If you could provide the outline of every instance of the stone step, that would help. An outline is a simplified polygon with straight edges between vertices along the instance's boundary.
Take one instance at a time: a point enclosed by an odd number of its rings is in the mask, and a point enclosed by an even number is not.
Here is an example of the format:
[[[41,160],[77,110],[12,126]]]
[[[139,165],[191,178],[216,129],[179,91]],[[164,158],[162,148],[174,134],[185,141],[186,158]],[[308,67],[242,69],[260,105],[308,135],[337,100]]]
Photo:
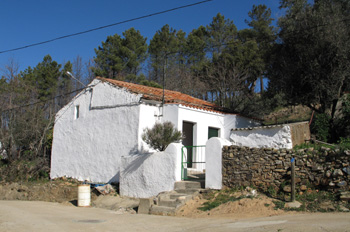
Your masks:
[[[170,194],[169,197],[171,199],[178,199],[180,197],[187,197],[188,195],[180,193],[173,193],[175,194]]]
[[[175,182],[175,191],[179,192],[176,190],[183,189],[197,189],[201,188],[201,184],[200,182],[190,181],[177,181],[179,182]]]
[[[175,210],[177,210],[173,207],[160,206],[154,205],[153,205],[150,211],[151,214],[156,215],[170,216],[174,216],[175,214]]]
[[[158,205],[159,206],[172,207],[176,208],[176,206],[180,203],[175,199],[167,199],[169,200],[161,199],[163,200],[159,200]]]
[[[188,195],[197,195],[199,193],[199,189],[194,189],[190,188],[188,189],[180,189],[176,190],[178,193]]]

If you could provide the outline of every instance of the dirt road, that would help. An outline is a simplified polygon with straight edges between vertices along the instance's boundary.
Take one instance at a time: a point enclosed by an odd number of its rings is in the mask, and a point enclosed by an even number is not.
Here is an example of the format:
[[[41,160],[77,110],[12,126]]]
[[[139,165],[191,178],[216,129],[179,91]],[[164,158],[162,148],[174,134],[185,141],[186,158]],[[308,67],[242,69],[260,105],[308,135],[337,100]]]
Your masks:
[[[350,232],[350,213],[322,213],[304,214],[286,215],[242,220],[220,219],[196,219],[173,217],[142,215],[119,214],[115,211],[111,211],[97,208],[80,208],[73,206],[68,206],[57,203],[25,201],[0,201],[0,232],[44,231],[48,231],[52,232],[61,231],[81,231],[85,232],[94,231],[188,231],[266,231],[308,231],[312,232],[325,231],[346,231]]]

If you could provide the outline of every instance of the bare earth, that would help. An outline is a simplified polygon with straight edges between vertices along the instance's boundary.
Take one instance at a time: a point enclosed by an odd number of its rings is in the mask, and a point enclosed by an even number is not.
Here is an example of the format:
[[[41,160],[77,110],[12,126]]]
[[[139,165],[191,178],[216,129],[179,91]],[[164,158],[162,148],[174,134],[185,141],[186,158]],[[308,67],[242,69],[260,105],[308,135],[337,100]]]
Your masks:
[[[187,217],[194,218],[220,218],[241,219],[262,217],[266,217],[278,215],[282,215],[287,214],[284,210],[275,210],[272,200],[274,200],[263,195],[258,195],[257,197],[252,199],[248,198],[242,199],[238,201],[233,202],[229,202],[225,204],[219,206],[209,211],[202,211],[198,209],[206,200],[201,198],[202,197],[197,197],[193,200],[189,202],[181,209],[177,216]],[[289,215],[295,212],[288,212]]]

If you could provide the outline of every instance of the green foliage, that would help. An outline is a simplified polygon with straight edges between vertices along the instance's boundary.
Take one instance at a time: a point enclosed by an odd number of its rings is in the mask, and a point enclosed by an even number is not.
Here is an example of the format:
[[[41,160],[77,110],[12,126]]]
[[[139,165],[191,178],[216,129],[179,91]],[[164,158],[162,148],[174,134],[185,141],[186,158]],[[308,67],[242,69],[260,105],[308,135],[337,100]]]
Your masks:
[[[70,95],[65,93],[72,91],[73,87],[70,78],[66,77],[64,72],[72,70],[72,65],[69,61],[63,66],[52,59],[50,55],[43,57],[43,61],[33,68],[29,67],[18,74],[14,74],[8,77],[8,79],[0,81],[0,107],[2,111],[0,115],[0,139],[4,148],[7,152],[9,162],[14,162],[18,159],[25,157],[29,159],[34,159],[39,156],[46,159],[51,155],[51,141],[50,135],[55,113],[70,100]],[[63,95],[59,98],[52,100],[56,95]],[[2,88],[5,84],[6,88]],[[9,70],[14,70],[14,67]]]
[[[348,138],[345,138],[341,137],[339,143],[339,147],[343,150],[350,150],[350,140],[349,136]]]
[[[266,195],[267,193],[267,196],[274,198],[278,197],[277,196],[277,192],[275,187],[271,185],[267,188]]]
[[[316,1],[312,4],[304,0],[283,0],[281,7],[286,9],[286,15],[279,19],[280,32],[279,33],[280,42],[275,45],[273,52],[273,58],[269,76],[270,80],[269,87],[271,91],[280,91],[284,92],[289,103],[294,105],[299,104],[305,105],[313,109],[322,114],[327,113],[332,120],[335,115],[335,107],[343,92],[349,82],[350,61],[349,56],[350,47],[348,42],[350,38],[348,14],[350,5],[338,0],[334,1],[328,0]],[[323,140],[327,135],[323,133],[321,136]]]
[[[125,81],[129,82],[143,85],[158,88],[162,88],[162,86],[157,83],[156,82],[147,80],[145,76],[143,74],[139,75],[132,74],[128,74],[124,80]]]
[[[314,190],[310,190],[308,191],[307,191],[302,194],[296,194],[296,200],[302,204],[300,208],[287,208],[285,207],[285,203],[286,202],[277,200],[273,201],[274,205],[275,205],[274,209],[282,209],[288,211],[299,211],[320,212],[325,212],[325,209],[321,207],[321,204],[325,202],[333,206],[337,206],[335,195],[329,192],[325,191]]]
[[[338,137],[333,139],[336,141],[339,140],[341,137],[346,138],[350,138],[350,94],[345,94],[340,100],[341,106],[337,115],[338,116],[334,121],[334,129],[335,133],[334,134]]]
[[[274,200],[273,202],[275,206],[274,207],[275,210],[282,209],[284,209],[285,205],[285,202],[284,201]]]
[[[61,70],[60,72],[61,65],[52,59],[50,55],[46,55],[43,59],[43,61],[38,64],[34,69],[29,68],[20,74],[25,80],[36,89],[38,94],[37,98],[41,100],[46,100],[53,97],[55,95],[57,88],[60,76],[62,75]]]
[[[166,122],[162,123],[157,123],[152,127],[154,128],[146,128],[143,133],[142,135],[142,139],[153,148],[160,151],[164,151],[169,144],[173,142],[178,142],[183,139],[182,133],[176,129],[175,129],[173,124],[170,122]]]
[[[294,151],[298,151],[299,149],[303,149],[312,148],[317,151],[319,151],[323,148],[328,148],[333,149],[337,146],[336,145],[332,145],[317,143],[303,143],[305,144],[296,145],[293,149]]]
[[[101,43],[103,45],[94,50],[96,54],[95,61],[97,67],[93,68],[95,75],[115,79],[119,79],[123,78],[128,74],[132,74],[137,75],[140,70],[140,67],[147,57],[146,50],[147,52],[147,47],[146,38],[141,35],[139,31],[134,29],[135,28],[131,28],[122,33],[124,38],[117,34],[112,36],[108,36],[106,41]]]
[[[312,122],[311,127],[311,133],[315,135],[317,139],[322,141],[327,142],[330,135],[330,127],[331,127],[330,123],[330,119],[329,115],[325,114],[316,114]]]
[[[324,202],[329,202],[334,205],[336,199],[334,194],[330,193],[331,192],[314,190],[309,193],[307,192],[304,194],[300,195],[296,195],[296,200],[301,202],[304,206],[304,210],[306,210],[312,212],[316,212],[318,211],[323,213],[324,209],[320,208],[320,204]]]

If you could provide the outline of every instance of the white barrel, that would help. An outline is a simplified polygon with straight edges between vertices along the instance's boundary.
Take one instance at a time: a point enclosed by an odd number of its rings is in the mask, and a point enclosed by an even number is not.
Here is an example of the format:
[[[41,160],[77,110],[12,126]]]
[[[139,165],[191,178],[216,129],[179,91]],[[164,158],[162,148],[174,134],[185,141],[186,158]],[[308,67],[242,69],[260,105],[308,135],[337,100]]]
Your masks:
[[[79,207],[83,207],[90,206],[91,197],[90,190],[90,185],[88,184],[81,184],[83,185],[78,185],[78,205]]]

